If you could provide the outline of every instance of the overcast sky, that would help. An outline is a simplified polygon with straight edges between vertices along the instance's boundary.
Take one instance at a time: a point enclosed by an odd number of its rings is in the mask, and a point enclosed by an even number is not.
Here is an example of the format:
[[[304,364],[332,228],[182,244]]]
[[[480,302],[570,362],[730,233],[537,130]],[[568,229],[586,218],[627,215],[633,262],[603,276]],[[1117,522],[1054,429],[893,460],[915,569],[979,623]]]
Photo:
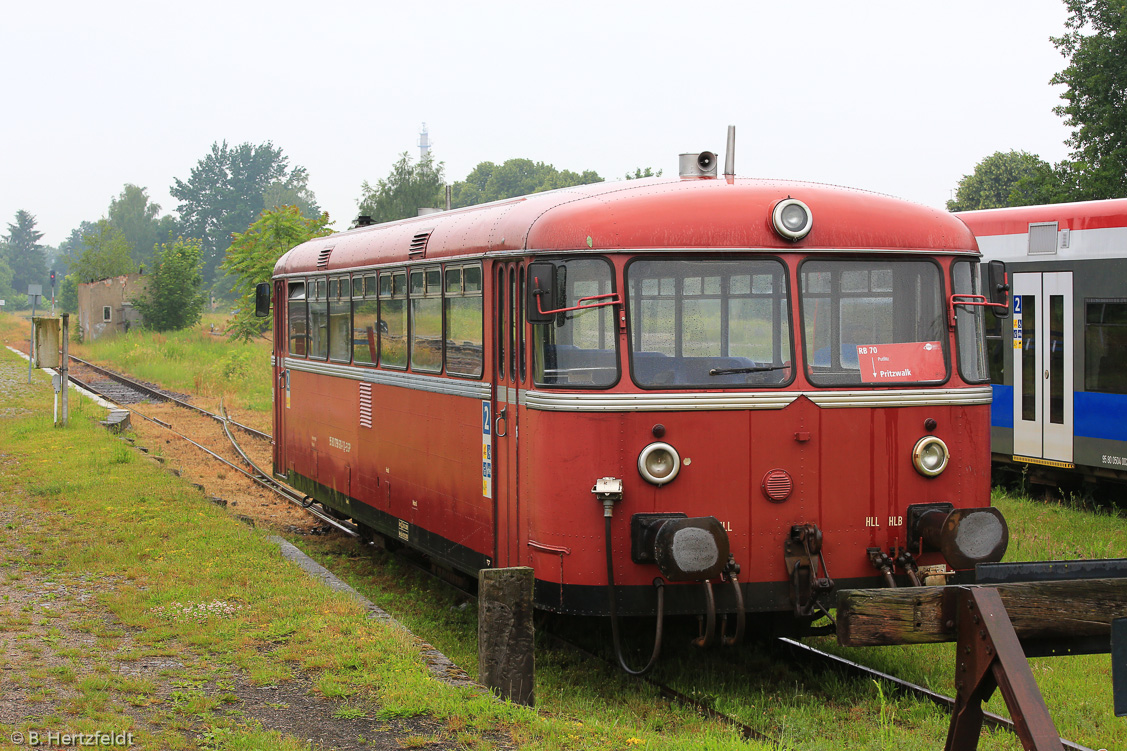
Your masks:
[[[478,162],[523,157],[616,180],[637,166],[676,172],[679,152],[723,151],[727,125],[737,125],[737,174],[802,179],[870,189],[941,208],[962,176],[995,150],[1025,149],[1053,163],[1066,155],[1069,131],[1052,111],[1062,91],[1047,82],[1065,63],[1048,38],[1062,33],[1066,13],[1061,0],[948,0],[944,2],[685,2],[585,2],[269,2],[41,2],[6,6],[0,26],[0,80],[6,103],[0,118],[0,234],[21,208],[35,214],[46,244],[58,245],[81,220],[98,220],[126,183],[140,184],[167,214],[177,207],[168,190],[175,177],[185,180],[214,141],[272,143],[310,174],[310,188],[341,230],[355,216],[361,181],[384,178],[401,151],[417,157],[420,126],[425,122],[449,182],[462,179]]]

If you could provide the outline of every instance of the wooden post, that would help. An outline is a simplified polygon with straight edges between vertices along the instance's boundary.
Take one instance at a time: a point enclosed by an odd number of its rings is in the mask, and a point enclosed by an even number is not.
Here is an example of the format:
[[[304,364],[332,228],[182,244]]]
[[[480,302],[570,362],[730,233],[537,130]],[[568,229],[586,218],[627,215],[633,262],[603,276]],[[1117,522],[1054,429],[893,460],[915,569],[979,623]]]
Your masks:
[[[534,572],[531,567],[512,567],[479,570],[478,626],[479,680],[501,697],[515,703],[530,706],[534,706],[534,643],[533,604]]]

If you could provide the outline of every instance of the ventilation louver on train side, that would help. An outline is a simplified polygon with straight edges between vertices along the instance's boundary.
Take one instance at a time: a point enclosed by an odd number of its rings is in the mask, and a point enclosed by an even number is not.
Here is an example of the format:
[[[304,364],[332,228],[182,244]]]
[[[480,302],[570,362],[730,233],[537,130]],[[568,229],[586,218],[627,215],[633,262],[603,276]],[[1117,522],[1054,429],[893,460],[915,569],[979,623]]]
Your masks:
[[[360,426],[366,428],[372,428],[372,386],[368,383],[359,383],[359,418]]]
[[[328,265],[330,256],[333,249],[334,248],[330,247],[320,251],[316,266],[319,269],[325,269]]]
[[[424,256],[429,238],[433,230],[427,229],[415,234],[411,242],[409,249],[409,256],[413,257]]]

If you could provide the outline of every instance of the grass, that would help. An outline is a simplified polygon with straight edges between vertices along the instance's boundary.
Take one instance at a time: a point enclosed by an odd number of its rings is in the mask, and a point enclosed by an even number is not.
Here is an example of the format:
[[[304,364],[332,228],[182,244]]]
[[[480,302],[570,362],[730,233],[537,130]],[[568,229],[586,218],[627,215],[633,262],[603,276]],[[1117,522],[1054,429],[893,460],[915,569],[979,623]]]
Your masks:
[[[471,689],[455,689],[434,681],[408,635],[372,620],[354,600],[310,584],[260,532],[239,523],[187,485],[148,461],[115,462],[121,443],[96,425],[101,410],[75,398],[69,428],[53,428],[47,380],[37,372],[32,388],[19,382],[21,361],[0,350],[0,410],[24,415],[0,421],[0,514],[19,523],[0,529],[0,551],[27,551],[0,558],[3,579],[37,589],[52,581],[62,590],[93,592],[87,605],[64,596],[57,601],[67,618],[42,618],[38,604],[0,612],[19,634],[33,627],[49,632],[61,620],[105,646],[83,653],[61,639],[56,645],[37,637],[25,643],[39,654],[29,665],[66,665],[55,672],[16,675],[30,698],[26,718],[0,726],[0,734],[50,727],[135,729],[148,748],[303,748],[305,743],[283,738],[228,713],[230,690],[217,688],[217,682],[280,685],[311,678],[317,694],[345,702],[338,711],[343,719],[365,716],[389,723],[401,718],[426,718],[437,735],[466,745],[487,747],[499,736],[524,749],[625,748],[630,738],[643,738],[654,748],[745,748],[730,732],[679,708],[660,708],[663,729],[679,731],[666,737],[622,715],[567,716],[505,704]],[[122,669],[139,654],[160,655],[167,667],[147,683]],[[146,711],[149,725],[141,727],[131,712]],[[32,656],[11,656],[21,663]]]
[[[115,441],[86,426],[94,411],[79,405],[76,425],[64,432],[50,429],[49,400],[0,388],[0,409],[30,413],[0,423],[0,453],[18,457],[19,474],[0,461],[0,497],[46,514],[59,529],[58,538],[26,540],[26,556],[5,554],[4,534],[19,536],[23,525],[0,524],[0,579],[21,587],[37,571],[67,582],[81,575],[113,579],[119,586],[101,599],[132,635],[128,654],[147,654],[184,663],[165,678],[244,675],[255,685],[277,685],[309,672],[316,694],[337,701],[339,719],[370,717],[383,721],[422,716],[441,721],[446,738],[474,747],[488,748],[496,726],[522,748],[751,748],[729,730],[664,701],[647,685],[540,640],[537,652],[537,709],[524,710],[442,687],[429,680],[410,643],[376,631],[354,605],[309,588],[260,538]],[[674,627],[655,677],[797,749],[935,747],[946,734],[947,715],[878,683],[810,671],[760,647],[702,653],[687,647],[692,623],[681,633]],[[476,605],[380,553],[373,557],[345,539],[308,539],[300,545],[474,675],[476,671]],[[200,732],[204,748],[286,747],[288,741],[252,724],[226,718],[223,700],[190,714],[162,696],[158,687],[82,682],[98,673],[70,648],[58,646],[56,654],[71,661],[67,671],[40,675],[36,704],[49,704],[51,688],[85,687],[73,698],[87,719],[106,716],[126,706],[165,710],[168,728],[186,726]],[[1127,556],[1127,525],[1121,517],[1067,497],[1049,504],[999,492],[993,497],[1011,525],[1010,560]],[[1127,728],[1112,716],[1109,657],[1035,659],[1031,665],[1062,735],[1094,748],[1127,747]],[[826,637],[813,645],[953,695],[953,644],[847,650]],[[200,382],[224,349],[203,349],[187,359],[174,359],[168,338],[138,335],[130,346]],[[566,625],[594,651],[606,651],[607,624],[575,620]],[[0,614],[0,634],[22,632],[45,614],[33,609]],[[1016,749],[1021,746],[1010,734],[983,732],[981,749]],[[73,619],[110,644],[125,638],[111,635],[97,618]],[[626,636],[639,654],[647,649],[652,633],[645,629]],[[268,372],[268,348],[246,350],[262,373]],[[0,335],[18,336],[23,327],[0,314]],[[429,733],[416,733],[401,743],[422,748],[433,740]],[[50,654],[57,647],[36,638],[24,646]],[[987,709],[1006,714],[997,695]],[[177,388],[156,374],[148,378]]]

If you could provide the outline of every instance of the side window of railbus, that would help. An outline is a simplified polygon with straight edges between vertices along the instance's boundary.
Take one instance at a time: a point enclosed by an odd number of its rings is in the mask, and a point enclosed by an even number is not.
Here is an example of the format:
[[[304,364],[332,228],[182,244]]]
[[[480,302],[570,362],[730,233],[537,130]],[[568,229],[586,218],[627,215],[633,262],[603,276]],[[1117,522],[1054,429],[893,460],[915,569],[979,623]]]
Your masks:
[[[450,375],[475,378],[481,378],[483,371],[483,318],[482,269],[479,264],[462,266],[445,266],[446,372]]]
[[[793,340],[789,316],[786,268],[777,259],[701,260],[641,259],[628,264],[625,271],[628,296],[632,375],[636,383],[643,388],[780,386],[792,381]]]
[[[379,362],[381,366],[398,369],[406,369],[408,360],[407,319],[407,280],[405,271],[399,270],[379,273]]]
[[[353,362],[359,364],[376,364],[378,355],[378,307],[376,277],[374,273],[361,276],[354,276],[352,280],[352,350]]]
[[[985,326],[987,317],[997,319],[991,314],[987,314],[984,306],[955,306],[956,324],[956,344],[958,365],[960,374],[967,383],[980,383],[989,381],[992,368],[985,349]],[[955,261],[952,265],[952,293],[958,295],[981,295],[981,280],[977,261]],[[1000,361],[1001,355],[1000,348],[996,354]],[[991,359],[996,356],[992,351]]]
[[[290,281],[288,285],[288,325],[289,355],[297,357],[306,357],[308,353],[308,345],[309,341],[307,316],[308,306],[306,295],[306,281]]]
[[[537,385],[576,388],[604,388],[615,384],[619,377],[616,328],[617,305],[593,305],[589,299],[583,309],[555,313],[550,323],[541,323],[533,325],[533,380]],[[555,268],[555,298],[547,309],[554,310],[578,307],[580,300],[614,293],[613,268],[606,259],[587,259],[552,261]]]
[[[875,259],[857,261],[810,259],[800,266],[800,287],[805,366],[812,384],[823,386],[935,383],[946,381],[948,372],[946,311],[939,265],[929,261]]]
[[[351,283],[348,277],[329,280],[329,359],[338,362],[349,362],[351,358],[352,343],[351,328]]]
[[[409,275],[410,322],[411,339],[410,358],[412,371],[424,372],[441,372],[443,359],[442,346],[442,275],[440,267],[412,268]]]
[[[315,280],[310,280],[312,291],[309,302],[310,348],[309,353],[311,358],[326,359],[328,354],[328,303],[327,280],[323,277]]]
[[[1086,298],[1085,303],[1085,391],[1118,394],[1127,394],[1127,298]]]

